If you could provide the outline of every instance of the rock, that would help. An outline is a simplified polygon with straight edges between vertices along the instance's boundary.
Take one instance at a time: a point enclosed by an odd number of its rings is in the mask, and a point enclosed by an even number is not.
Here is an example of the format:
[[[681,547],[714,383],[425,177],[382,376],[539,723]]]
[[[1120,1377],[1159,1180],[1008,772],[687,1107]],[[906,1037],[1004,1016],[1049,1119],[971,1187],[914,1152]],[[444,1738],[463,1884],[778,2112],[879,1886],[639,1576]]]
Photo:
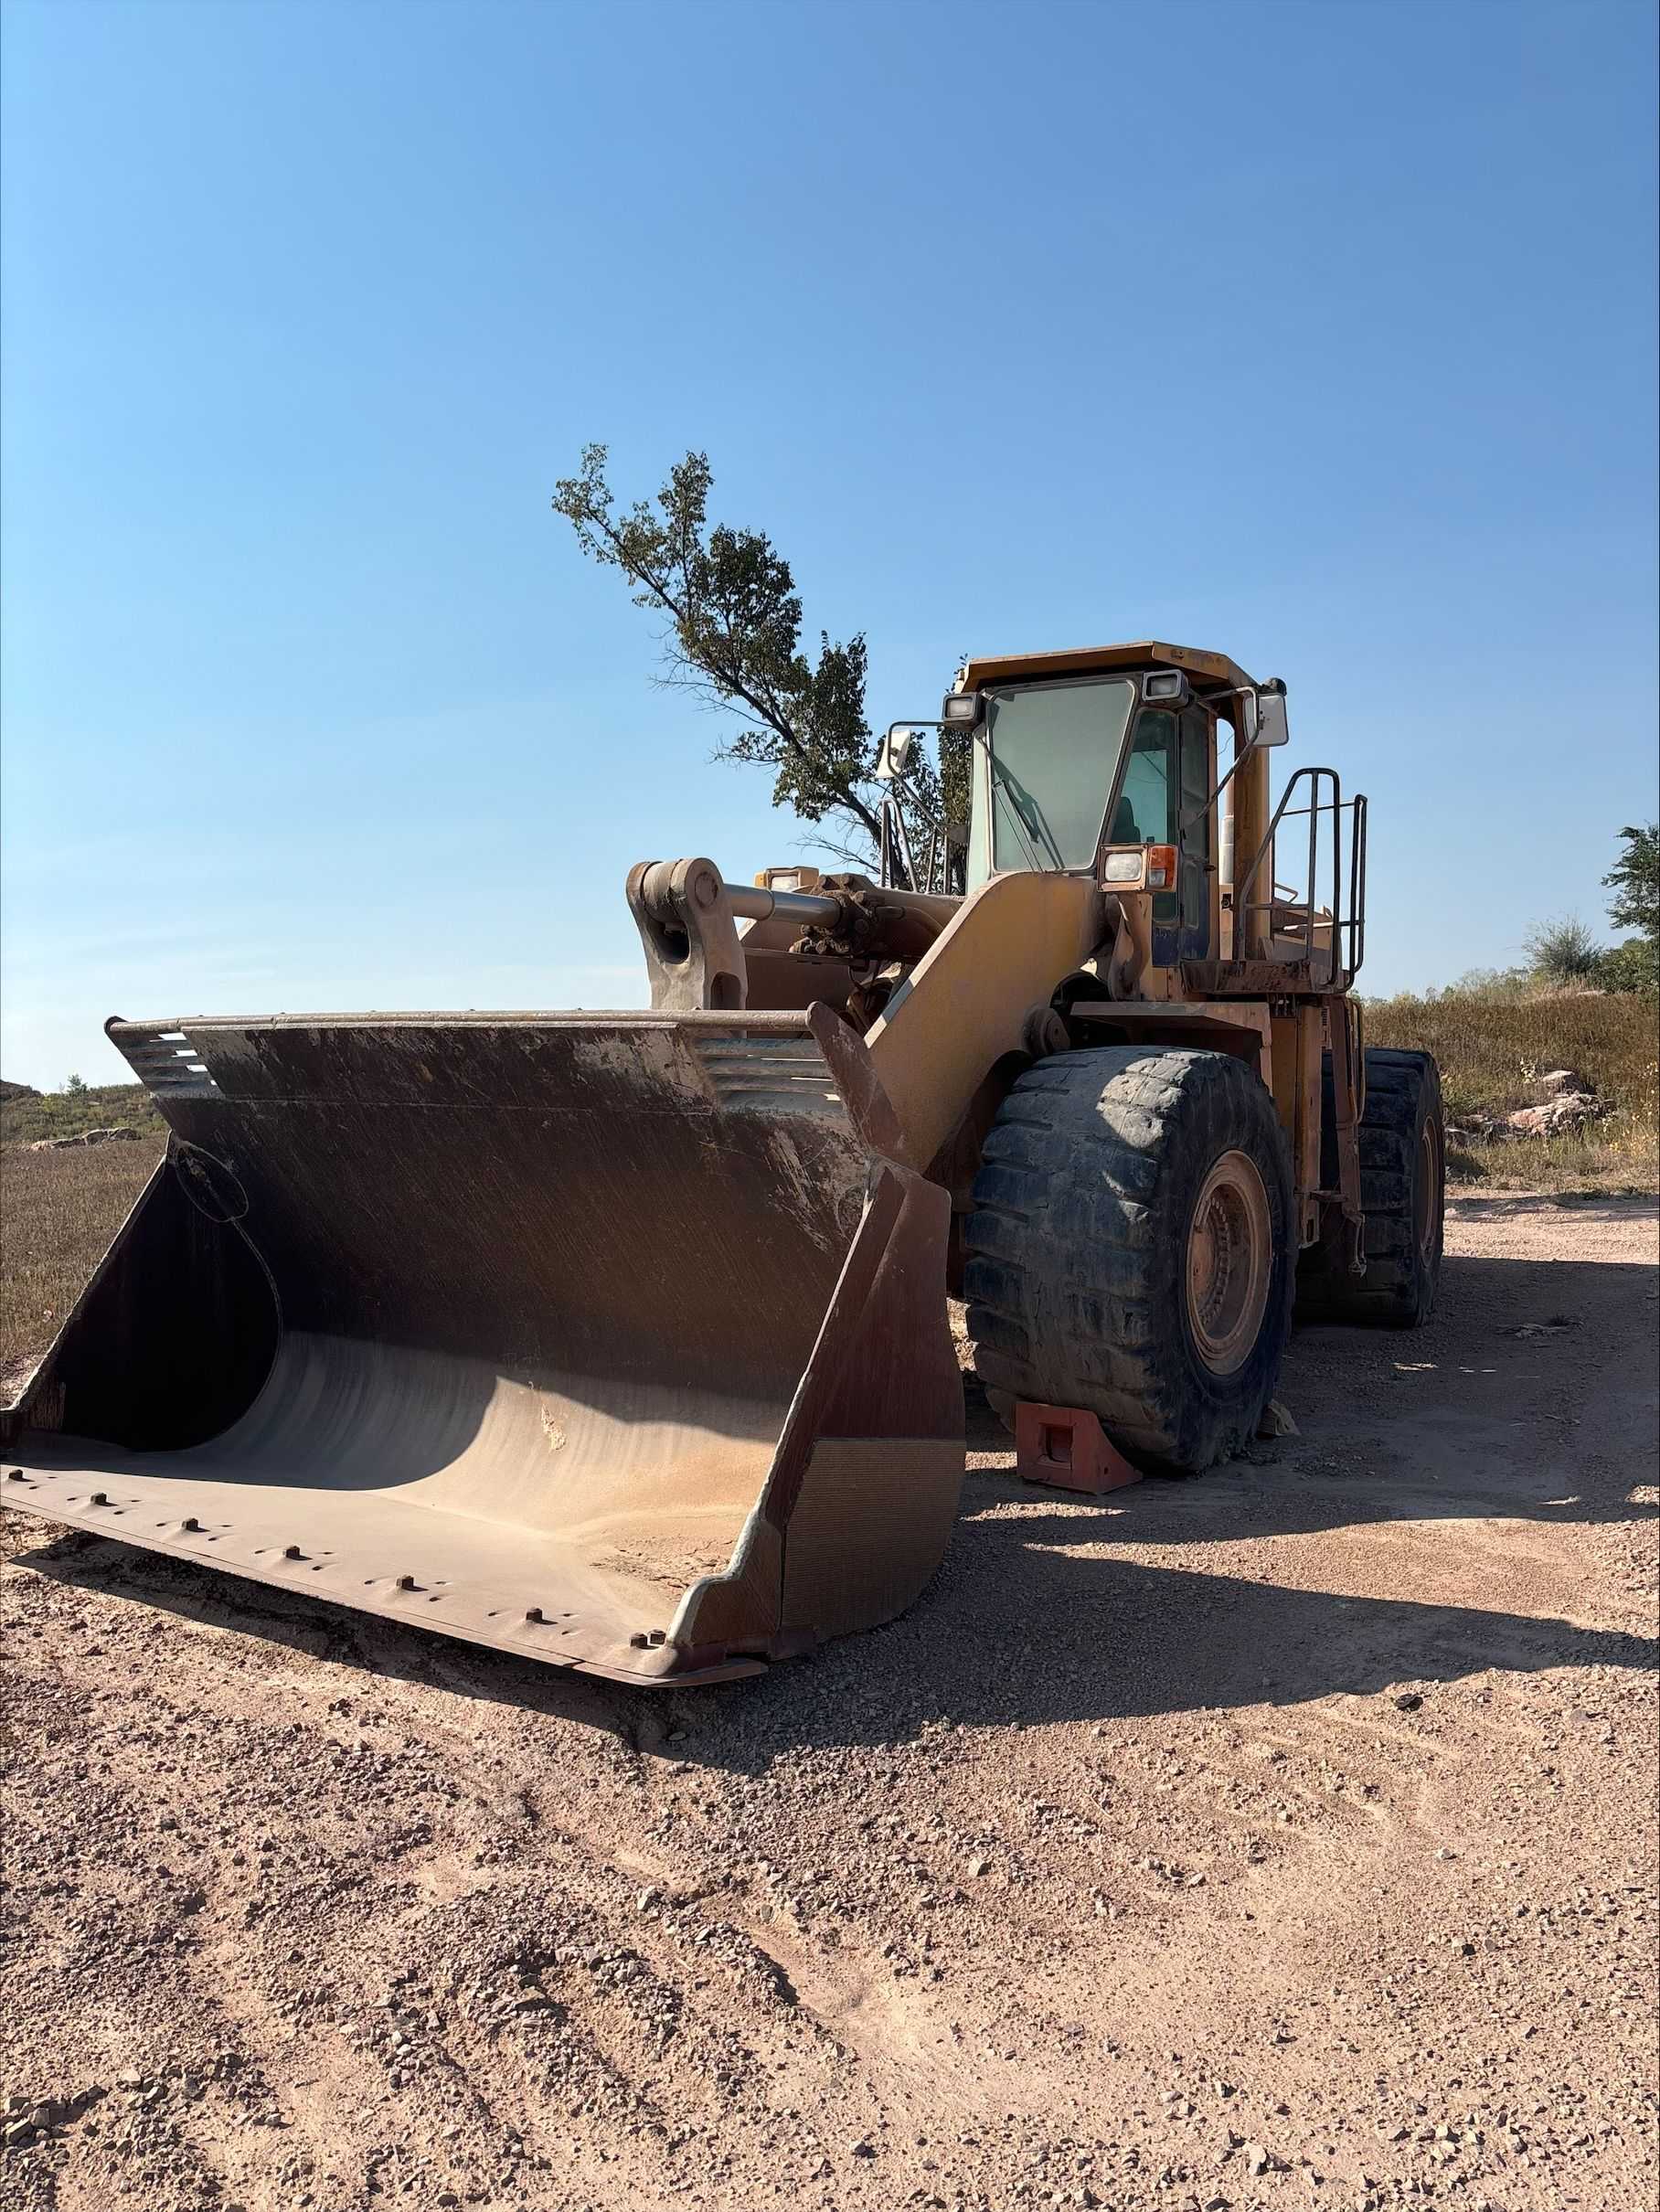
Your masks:
[[[1446,1133],[1450,1143],[1491,1142],[1511,1138],[1516,1133],[1510,1129],[1506,1119],[1483,1109],[1474,1109],[1462,1116],[1457,1125],[1449,1125]]]
[[[141,1133],[135,1127],[96,1129],[60,1138],[49,1138],[34,1141],[28,1148],[31,1152],[71,1148],[83,1148],[113,1141],[137,1141]]]
[[[1297,1435],[1299,1431],[1295,1421],[1281,1401],[1273,1399],[1266,1407],[1259,1422],[1256,1433],[1258,1438],[1262,1439]]]
[[[1422,1696],[1417,1693],[1408,1692],[1397,1696],[1394,1700],[1397,1708],[1404,1712],[1415,1711],[1421,1708],[1423,1703]]]
[[[850,2154],[856,2157],[872,2159],[876,2154],[875,2144],[866,2136],[850,2144]]]
[[[976,1856],[969,1861],[968,1870],[973,1877],[984,1877],[990,1871],[990,1861],[983,1856]]]
[[[1563,1068],[1546,1072],[1538,1079],[1541,1087],[1553,1093],[1572,1092],[1595,1097],[1596,1086],[1590,1079],[1572,1069]]]
[[[1605,1115],[1611,1110],[1605,1101],[1584,1091],[1565,1091],[1541,1104],[1520,1109],[1507,1116],[1509,1129],[1520,1135],[1548,1137],[1567,1133]]]

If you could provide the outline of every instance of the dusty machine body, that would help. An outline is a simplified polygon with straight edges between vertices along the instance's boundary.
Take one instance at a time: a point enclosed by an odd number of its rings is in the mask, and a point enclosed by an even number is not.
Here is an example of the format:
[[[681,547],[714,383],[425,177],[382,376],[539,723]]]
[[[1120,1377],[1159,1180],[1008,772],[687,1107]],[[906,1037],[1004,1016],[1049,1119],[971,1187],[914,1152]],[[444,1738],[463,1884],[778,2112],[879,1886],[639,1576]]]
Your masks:
[[[169,1151],[19,1403],[5,1417],[5,1502],[41,1516],[506,1650],[636,1681],[718,1680],[894,1615],[920,1590],[948,1543],[963,1468],[963,1395],[946,1297],[965,1291],[983,1376],[1009,1395],[1091,1404],[1126,1449],[1164,1465],[1200,1466],[1253,1430],[1279,1363],[1299,1260],[1337,1302],[1366,1294],[1365,1072],[1351,985],[1364,948],[1365,810],[1325,769],[1300,769],[1275,803],[1269,765],[1284,734],[1283,697],[1218,654],[1149,643],[968,663],[941,715],[974,742],[965,892],[780,868],[740,887],[706,859],[640,864],[628,877],[653,998],[646,1012],[197,1018],[107,1025],[170,1126]],[[1439,1121],[1421,1099],[1409,1196],[1416,1306],[1389,1317],[1420,1319],[1440,1246]]]

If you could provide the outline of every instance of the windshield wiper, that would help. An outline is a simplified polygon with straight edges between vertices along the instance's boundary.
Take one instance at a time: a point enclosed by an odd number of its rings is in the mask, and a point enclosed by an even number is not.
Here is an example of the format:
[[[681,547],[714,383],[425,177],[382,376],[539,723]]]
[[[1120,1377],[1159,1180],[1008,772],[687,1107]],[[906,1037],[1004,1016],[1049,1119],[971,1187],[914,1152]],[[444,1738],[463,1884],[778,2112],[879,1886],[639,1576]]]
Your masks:
[[[1018,834],[1031,865],[1038,871],[1064,870],[1065,862],[1039,807],[1028,791],[1019,784],[994,755],[992,765],[1000,792],[1006,802],[1006,814]],[[1038,838],[1047,845],[1050,857],[1046,859],[1038,848]]]

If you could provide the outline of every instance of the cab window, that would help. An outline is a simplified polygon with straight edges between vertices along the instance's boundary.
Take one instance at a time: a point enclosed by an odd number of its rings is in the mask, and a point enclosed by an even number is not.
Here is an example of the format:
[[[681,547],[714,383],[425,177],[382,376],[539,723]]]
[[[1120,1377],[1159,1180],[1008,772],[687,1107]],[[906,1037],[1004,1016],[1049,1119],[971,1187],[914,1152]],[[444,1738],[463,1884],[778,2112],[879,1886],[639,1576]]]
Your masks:
[[[1154,922],[1208,935],[1210,835],[1207,801],[1211,788],[1210,719],[1205,708],[1194,704],[1178,715],[1165,709],[1144,708],[1138,718],[1108,841],[1112,845],[1159,844],[1178,845],[1177,887],[1154,895]]]
[[[1172,812],[1173,786],[1170,767],[1176,729],[1176,718],[1170,711],[1144,710],[1137,721],[1135,734],[1108,842],[1114,845],[1174,843],[1175,826]]]

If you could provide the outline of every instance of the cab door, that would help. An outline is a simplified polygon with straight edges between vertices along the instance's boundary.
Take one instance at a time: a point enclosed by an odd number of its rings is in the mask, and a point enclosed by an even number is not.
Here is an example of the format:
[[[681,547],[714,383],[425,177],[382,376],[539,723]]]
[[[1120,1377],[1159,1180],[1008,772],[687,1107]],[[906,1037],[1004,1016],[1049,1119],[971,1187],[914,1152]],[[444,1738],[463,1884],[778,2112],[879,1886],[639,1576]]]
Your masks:
[[[1112,844],[1164,844],[1177,848],[1177,878],[1175,887],[1153,895],[1152,958],[1160,966],[1210,956],[1213,859],[1210,813],[1207,803],[1214,786],[1214,718],[1205,707],[1193,701],[1179,711],[1146,706],[1139,713],[1107,841]]]

